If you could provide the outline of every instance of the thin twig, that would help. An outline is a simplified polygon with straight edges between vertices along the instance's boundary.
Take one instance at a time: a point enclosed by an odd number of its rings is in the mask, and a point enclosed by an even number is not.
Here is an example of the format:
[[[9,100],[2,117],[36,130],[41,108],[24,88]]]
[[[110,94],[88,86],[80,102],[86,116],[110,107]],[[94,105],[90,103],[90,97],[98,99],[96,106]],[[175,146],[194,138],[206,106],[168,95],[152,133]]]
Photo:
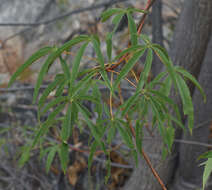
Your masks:
[[[147,13],[146,14],[145,12],[140,20],[139,25],[138,23],[137,33],[140,34],[141,34],[141,32],[143,28],[145,19],[146,19]],[[150,11],[149,10],[152,6],[154,4],[155,0],[148,0],[148,1],[144,10],[146,11]]]
[[[112,108],[113,110],[112,99],[112,93],[110,90],[110,100],[109,104],[110,102],[109,106],[110,104],[110,110],[111,118],[113,121],[113,112]],[[110,83],[112,87],[113,84],[113,71],[111,74],[111,80]]]

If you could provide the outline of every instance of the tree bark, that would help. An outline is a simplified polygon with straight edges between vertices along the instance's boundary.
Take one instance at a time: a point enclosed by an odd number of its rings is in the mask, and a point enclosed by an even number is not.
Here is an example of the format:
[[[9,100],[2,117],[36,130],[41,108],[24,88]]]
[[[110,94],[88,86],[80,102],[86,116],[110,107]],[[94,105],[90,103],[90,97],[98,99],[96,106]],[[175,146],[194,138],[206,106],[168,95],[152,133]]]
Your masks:
[[[212,1],[204,0],[191,0],[189,1],[185,1],[183,9],[177,25],[173,41],[172,47],[170,53],[172,59],[175,65],[178,65],[183,67],[196,77],[198,77],[202,63],[204,58],[211,32],[212,26]],[[175,146],[173,150],[174,153],[170,156],[163,162],[161,160],[161,155],[162,141],[155,141],[149,142],[143,141],[143,147],[147,154],[149,155],[154,167],[155,167],[165,184],[168,184],[172,180],[177,162],[177,147]],[[151,172],[147,167],[145,161],[142,159],[139,164],[139,165],[134,171],[130,179],[126,185],[124,189],[131,190],[161,190],[161,188],[154,178]],[[181,105],[179,97],[172,93],[171,98],[179,105]],[[179,130],[176,135],[177,137],[181,136]],[[159,134],[157,133],[154,137],[158,138]],[[192,84],[190,89],[193,89]]]
[[[211,55],[212,49],[212,40],[211,40],[208,48],[200,74],[199,81],[205,92],[207,97],[207,102],[204,104],[203,99],[197,89],[195,89],[193,97],[195,112],[194,119],[195,117],[194,127],[192,136],[188,133],[184,134],[183,139],[188,140],[196,141],[204,143],[209,143],[209,134],[210,134],[209,130],[212,120],[212,84],[212,53]],[[201,188],[203,171],[203,167],[199,167],[199,165],[203,160],[197,162],[197,158],[202,154],[207,151],[208,151],[208,147],[189,145],[180,145],[180,159],[179,166],[176,178],[175,177],[175,182],[172,189],[175,190],[193,190]],[[209,187],[212,189],[212,186]]]
[[[163,46],[163,32],[162,25],[163,27],[162,12],[162,1],[160,0],[158,0],[153,4],[152,9],[151,19],[152,21],[152,42],[155,43],[159,44],[159,45]],[[160,71],[161,70],[162,64],[157,56],[154,56],[153,64],[152,68],[152,72],[153,76],[156,76]]]

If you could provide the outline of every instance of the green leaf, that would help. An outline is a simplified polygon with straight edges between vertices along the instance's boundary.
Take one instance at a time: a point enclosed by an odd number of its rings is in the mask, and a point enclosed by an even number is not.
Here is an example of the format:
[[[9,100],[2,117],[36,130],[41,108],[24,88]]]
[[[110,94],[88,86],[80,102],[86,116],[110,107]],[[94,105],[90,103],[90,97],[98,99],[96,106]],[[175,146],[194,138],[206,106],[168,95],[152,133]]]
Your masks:
[[[19,167],[23,167],[24,164],[28,161],[30,157],[30,153],[31,147],[29,146],[25,146],[27,147],[23,147],[24,149],[22,154],[21,157],[18,162],[19,166]]]
[[[204,158],[212,158],[212,151],[207,151],[209,152],[206,152],[198,157],[198,160]]]
[[[107,174],[105,177],[105,184],[107,184],[109,179],[111,175],[111,162],[110,158],[107,158],[106,162],[106,166]]]
[[[171,90],[172,84],[172,82],[171,77],[167,76],[163,83],[165,84],[160,88],[160,90],[159,91],[164,94],[164,95],[169,96]]]
[[[168,72],[164,71],[160,73],[148,84],[148,88],[152,89],[156,86],[155,85],[161,84],[159,85],[164,85],[164,84],[160,82],[162,78],[163,79],[167,74],[167,73]]]
[[[69,80],[63,80],[63,82],[62,80],[60,84],[58,84],[58,87],[55,93],[55,97],[58,97],[63,95],[63,92],[66,85],[68,84]]]
[[[124,13],[119,13],[121,14],[117,14],[116,17],[115,15],[112,21],[113,24],[115,25],[113,30],[112,33],[114,34],[118,27],[121,20],[124,15]]]
[[[153,97],[150,96],[149,98],[151,107],[152,107],[153,117],[155,117],[157,119],[158,123],[158,127],[161,135],[164,137],[164,133],[162,129],[160,128],[164,125],[163,124],[165,117],[163,111],[162,112],[160,105],[156,102],[158,101],[155,101]]]
[[[193,107],[192,100],[190,93],[190,91],[186,83],[181,77],[182,76],[177,75],[176,78],[177,76],[177,86],[182,100],[183,106],[183,110],[185,115],[188,115],[188,126],[190,133],[192,133],[194,118],[194,111]]]
[[[104,108],[103,106],[104,111],[108,118],[110,118],[111,117],[109,109],[107,104],[104,102]]]
[[[138,167],[138,152],[137,151],[133,149],[132,151],[131,149],[131,152],[136,164],[136,167]]]
[[[98,37],[97,39],[93,37],[92,40],[93,46],[97,56],[98,61],[102,69],[104,68],[104,58],[100,48],[101,46],[100,47],[100,42],[98,41],[100,41]]]
[[[117,128],[122,138],[125,143],[130,149],[134,149],[134,145],[131,137],[127,130],[122,128],[120,124],[117,122],[117,126],[118,124]]]
[[[95,96],[87,95],[79,95],[78,94],[77,99],[83,100],[81,101],[87,100],[92,102],[96,104],[100,103],[99,102],[98,100]]]
[[[114,88],[116,88],[120,82],[130,71],[140,58],[144,53],[145,52],[145,48],[144,50],[139,51],[133,54],[133,56],[129,59],[128,63],[125,64],[122,69],[116,80],[114,84]]]
[[[178,120],[182,121],[181,120],[181,117],[180,112],[178,108],[177,104],[175,104],[175,103],[172,99],[167,96],[163,95],[161,92],[154,90],[149,90],[149,92],[150,92],[159,99],[160,102],[164,104],[167,103],[173,108],[177,116]]]
[[[52,147],[45,148],[45,149],[41,146],[40,145],[40,150],[39,161],[43,160],[41,159],[44,158],[45,155],[50,151]]]
[[[109,144],[110,145],[115,136],[116,132],[116,130],[115,123],[113,122],[111,122],[111,126],[108,131],[107,140],[107,144]]]
[[[105,72],[104,58],[100,48],[99,38],[95,39],[97,38],[92,38],[92,40],[93,46],[97,56],[98,61],[101,67],[100,73],[102,77],[105,82],[107,87],[113,92],[113,90],[111,86],[110,81],[108,78],[106,71]]]
[[[66,114],[62,124],[61,137],[63,142],[66,142],[70,136],[71,122],[71,108],[72,110],[71,106],[72,108],[71,104],[68,104],[68,106]]]
[[[69,148],[68,144],[67,144],[63,142],[60,146],[59,153],[59,155],[60,159],[63,172],[66,173],[67,168],[69,160]]]
[[[41,69],[39,73],[37,81],[35,87],[33,97],[33,103],[35,103],[37,97],[39,92],[40,86],[49,68],[53,63],[57,57],[58,57],[66,50],[68,50],[73,46],[79,43],[84,41],[88,41],[89,39],[90,38],[86,35],[82,35],[74,38],[70,41],[66,43],[59,48],[48,56],[48,57]]]
[[[165,139],[164,140],[168,146],[169,153],[170,151],[171,153],[171,149],[174,141],[174,136],[175,132],[174,128],[169,126],[170,127],[164,128],[166,133],[165,135]]]
[[[171,61],[167,56],[167,54],[163,52],[160,48],[153,46],[155,47],[152,47],[154,51],[164,65],[165,65],[168,72],[169,73],[172,80],[176,88],[177,85],[176,76],[177,75],[174,69],[173,65]]]
[[[172,121],[173,121],[185,131],[185,128],[181,121],[170,115],[169,116]]]
[[[136,52],[146,48],[146,46],[140,45],[136,45],[131,47],[130,47],[124,50],[116,56],[113,60],[113,62],[119,59],[126,54],[132,52]]]
[[[140,34],[141,39],[145,42],[146,45],[151,45],[152,46],[150,38],[145,34]]]
[[[210,175],[212,171],[212,158],[208,158],[208,160],[203,164],[205,165],[203,175],[203,190],[205,189],[205,187],[207,180],[208,180]]]
[[[80,47],[80,48],[75,57],[73,63],[72,72],[71,70],[70,84],[71,89],[73,86],[74,80],[76,80],[79,70],[80,61],[81,61],[83,55],[86,48],[88,44],[88,42],[84,44]]]
[[[153,55],[152,56],[152,51],[153,50],[149,49],[148,50],[145,63],[144,69],[141,75],[140,76],[136,91],[138,91],[136,92],[140,91],[147,82],[148,77],[151,70]]]
[[[128,12],[127,14],[128,22],[129,30],[131,38],[131,42],[132,46],[137,45],[138,41],[137,36],[137,29],[134,19],[133,19],[131,14]]]
[[[128,111],[134,104],[138,99],[138,98],[140,94],[141,93],[136,93],[129,98],[128,99],[122,106],[121,104],[121,108],[123,108],[122,113],[121,112],[122,117],[124,117]]]
[[[99,118],[101,118],[103,111],[103,104],[101,102],[101,93],[99,89],[97,83],[96,85],[96,81],[93,85],[93,91],[92,89],[93,96],[97,98],[98,102],[95,106],[95,110],[98,114]]]
[[[62,57],[63,56],[59,56],[61,66],[66,77],[66,79],[69,79],[71,74],[70,73],[70,69],[66,62]]]
[[[178,67],[175,67],[175,70],[180,73],[185,77],[188,79],[197,87],[204,99],[204,102],[206,102],[206,96],[202,88],[196,79],[188,72],[182,68]]]
[[[60,96],[56,98],[55,98],[45,106],[45,108],[41,111],[40,115],[41,115],[45,114],[48,110],[54,106],[55,106],[65,101],[68,101],[68,97],[66,96]]]
[[[122,18],[124,14],[125,13],[121,13],[117,15],[113,18],[112,23],[115,25],[113,31],[107,34],[106,38],[107,50],[107,55],[109,59],[110,63],[111,62],[112,48],[112,37],[116,31]]]
[[[62,111],[65,105],[66,104],[62,104],[60,105],[52,112],[50,114],[48,117],[48,118],[41,126],[38,130],[35,135],[35,137],[32,144],[32,149],[37,143],[37,142],[41,136],[43,136],[48,130],[49,126],[53,124],[54,122],[55,124],[55,120],[54,120],[57,115]]]
[[[12,84],[20,74],[34,62],[40,58],[46,55],[50,52],[52,52],[50,51],[55,48],[50,47],[45,47],[43,48],[42,48],[35,53],[31,56],[30,57],[24,64],[20,66],[16,72],[14,73],[10,79],[8,86],[9,88]]]
[[[52,147],[51,147],[50,151],[49,151],[46,163],[46,172],[48,173],[52,164],[54,158],[56,153],[58,150],[58,146],[57,145]]]
[[[142,154],[142,134],[143,136],[142,130],[144,122],[139,123],[141,122],[138,120],[136,122],[135,130],[136,134],[135,138],[137,150],[140,154],[141,156]]]
[[[122,13],[124,10],[120,8],[111,8],[113,9],[109,9],[105,11],[101,14],[101,22],[105,22],[107,20],[112,16],[115,14]]]
[[[108,33],[106,36],[106,40],[107,50],[107,54],[109,61],[111,61],[112,51],[112,36],[113,34],[112,33]]]
[[[78,109],[82,114],[92,134],[95,139],[98,143],[99,145],[103,144],[101,142],[101,137],[96,129],[96,128],[85,111],[80,104],[76,103]]]
[[[95,71],[93,71],[88,74],[78,82],[74,88],[75,89],[69,89],[73,91],[72,93],[71,91],[71,96],[72,98],[77,95],[77,94],[81,88],[83,88],[86,84],[87,86],[87,83],[91,80],[95,73]]]
[[[158,44],[152,44],[152,47],[155,48],[159,49],[162,53],[163,51],[163,53],[167,60],[168,59],[169,59],[168,53],[167,53],[166,49],[161,46]]]
[[[133,12],[145,13],[146,14],[150,12],[143,9],[139,9],[131,7],[127,9],[128,11]]]
[[[43,92],[41,97],[40,98],[38,103],[39,109],[43,106],[48,96],[57,86],[58,85],[64,81],[65,80],[63,74],[61,77],[61,75],[57,77],[55,77],[55,80],[47,86],[47,87]]]
[[[91,144],[90,149],[88,160],[88,171],[90,174],[92,162],[95,151],[96,153],[97,145],[98,145],[97,141],[95,141]]]

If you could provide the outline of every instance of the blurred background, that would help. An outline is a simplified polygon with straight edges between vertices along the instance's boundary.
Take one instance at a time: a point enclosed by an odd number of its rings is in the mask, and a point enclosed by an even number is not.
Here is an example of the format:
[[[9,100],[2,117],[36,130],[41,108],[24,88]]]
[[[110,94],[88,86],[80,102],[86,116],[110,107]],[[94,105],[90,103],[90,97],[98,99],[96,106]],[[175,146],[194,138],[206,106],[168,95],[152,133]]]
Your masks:
[[[102,11],[112,7],[127,7],[144,8],[148,0],[28,0],[0,0],[0,161],[0,189],[17,190],[49,189],[58,190],[69,190],[100,189],[116,190],[120,189],[141,190],[160,190],[160,187],[143,161],[136,167],[131,159],[127,157],[129,150],[123,146],[118,150],[111,153],[112,164],[111,177],[108,184],[104,185],[104,178],[106,174],[104,156],[96,157],[92,169],[92,178],[90,179],[87,172],[87,155],[70,149],[70,161],[67,172],[64,176],[56,157],[48,175],[45,170],[46,155],[40,160],[40,153],[35,150],[31,156],[29,162],[21,168],[17,165],[20,157],[21,148],[30,138],[37,123],[37,106],[32,104],[32,94],[39,69],[43,63],[43,59],[39,60],[23,73],[18,81],[17,81],[8,89],[7,85],[11,76],[24,61],[38,49],[45,46],[59,46],[80,34],[98,34],[102,40],[112,28],[111,22],[101,23],[100,18]],[[165,161],[161,159],[160,139],[156,133],[151,137],[146,136],[143,143],[154,165],[169,189],[178,190],[195,190],[201,188],[202,168],[198,166],[197,157],[202,153],[210,149],[211,130],[212,96],[212,70],[211,57],[212,45],[208,45],[210,40],[212,24],[212,2],[204,0],[156,0],[147,18],[142,32],[150,37],[152,41],[166,48],[174,63],[185,68],[199,80],[205,91],[208,99],[207,104],[204,104],[198,92],[190,85],[195,107],[195,128],[192,138],[189,134],[183,135],[181,130],[177,132],[173,153]],[[128,34],[127,19],[124,17],[113,39],[114,47],[114,56],[128,46]],[[73,146],[82,148],[87,146],[86,142],[88,137],[86,131],[80,133],[77,129],[73,135]],[[92,58],[95,54],[93,49],[87,48],[81,67],[86,67],[94,65]],[[41,88],[45,89],[47,83],[52,81],[56,73],[60,72],[60,66],[56,62],[45,78],[45,82]],[[155,77],[164,67],[155,57],[151,77]],[[76,49],[72,48],[66,59],[71,61],[75,54]],[[138,75],[143,71],[138,64],[134,69]],[[138,23],[143,14],[137,14],[133,16]],[[102,43],[102,50],[106,53],[106,44]],[[209,181],[208,189],[212,188]],[[50,141],[55,141],[51,135]]]

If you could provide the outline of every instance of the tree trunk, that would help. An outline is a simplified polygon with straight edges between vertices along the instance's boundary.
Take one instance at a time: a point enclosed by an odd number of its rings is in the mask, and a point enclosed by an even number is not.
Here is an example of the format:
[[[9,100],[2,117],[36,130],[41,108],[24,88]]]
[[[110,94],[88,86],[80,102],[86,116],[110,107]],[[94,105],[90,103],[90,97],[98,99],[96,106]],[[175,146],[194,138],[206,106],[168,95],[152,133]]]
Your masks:
[[[159,44],[159,45],[163,46],[163,32],[162,28],[163,24],[162,15],[162,1],[160,0],[158,0],[153,4],[151,17],[152,23],[152,42],[155,43]],[[160,71],[161,70],[162,64],[157,56],[154,56],[153,64],[152,68],[152,72],[153,76],[156,76]]]
[[[211,32],[212,24],[212,1],[204,0],[191,0],[189,1],[185,1],[183,9],[177,25],[170,54],[173,61],[175,65],[178,65],[183,67],[196,77],[198,77],[202,63],[204,58]],[[171,180],[174,174],[177,161],[177,146],[174,147],[174,153],[170,156],[163,162],[161,160],[161,155],[162,141],[143,141],[143,147],[147,154],[149,155],[154,167],[155,167],[165,184],[168,184]],[[134,171],[130,179],[126,185],[124,189],[131,190],[161,190],[161,188],[154,178],[149,168],[148,169],[144,160],[141,160],[138,167]],[[172,93],[172,97],[177,104],[180,105],[179,97]],[[159,134],[157,133],[154,137],[158,138]],[[177,136],[181,135],[178,131]]]
[[[198,90],[196,88],[193,97],[195,112],[194,119],[195,117],[194,128],[192,136],[188,133],[184,134],[183,140],[187,140],[196,141],[203,143],[208,143],[209,139],[209,128],[211,124],[212,118],[212,77],[212,39],[209,45],[205,59],[200,74],[199,81],[205,92],[207,97],[207,103],[204,103],[202,98]],[[202,154],[208,150],[208,148],[203,146],[191,145],[182,144],[180,147],[180,163],[177,174],[175,178],[175,182],[172,189],[177,190],[193,190],[201,188],[202,181],[203,167],[199,167],[199,164],[204,161],[202,159],[201,162],[197,162],[197,158]],[[212,189],[212,186],[209,187]]]

